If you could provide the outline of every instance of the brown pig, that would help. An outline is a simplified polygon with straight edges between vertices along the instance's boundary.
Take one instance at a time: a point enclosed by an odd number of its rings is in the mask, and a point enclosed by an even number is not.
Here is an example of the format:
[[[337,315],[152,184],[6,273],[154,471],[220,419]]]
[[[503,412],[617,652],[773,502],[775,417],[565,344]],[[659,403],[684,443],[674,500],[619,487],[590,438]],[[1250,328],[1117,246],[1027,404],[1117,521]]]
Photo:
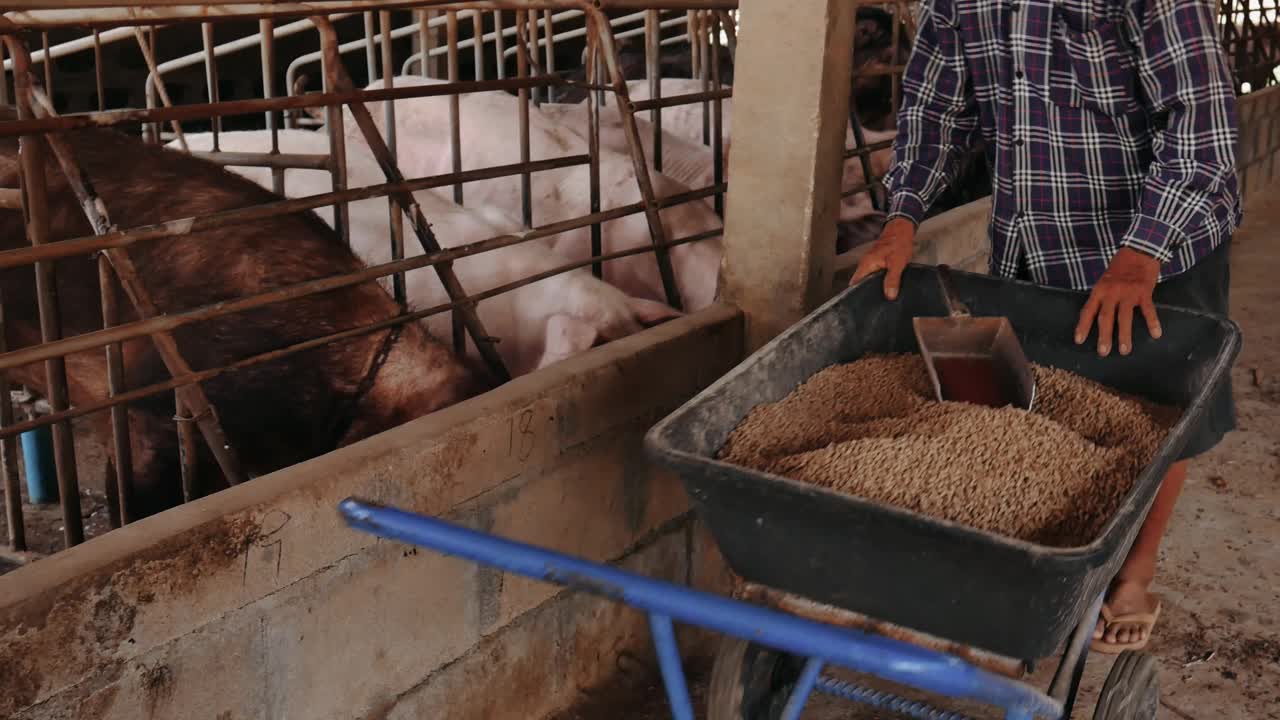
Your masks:
[[[368,391],[356,398],[357,390],[389,334],[381,330],[229,372],[202,383],[247,477],[261,475],[325,453],[459,401],[481,390],[487,380],[412,322],[400,332]],[[310,280],[357,271],[366,267],[312,211],[131,245],[126,250],[160,313],[170,314]],[[212,163],[111,130],[91,129],[62,134],[117,227],[127,228],[281,200],[278,196]],[[197,372],[314,338],[382,321],[401,313],[395,301],[374,281],[182,326],[173,333],[184,359]],[[163,392],[129,404],[134,485],[130,515],[141,517],[175,505],[182,499],[173,392]],[[103,328],[96,259],[83,255],[56,261],[56,285],[64,338]],[[35,276],[31,264],[0,271],[10,351],[40,343]],[[50,242],[92,235],[91,228],[52,153],[46,147]],[[107,397],[107,374],[103,348],[68,355],[65,367],[73,406]],[[142,337],[123,344],[125,386],[132,390],[170,378],[150,338]],[[27,245],[21,211],[0,208],[0,250],[10,250]],[[19,188],[17,138],[0,138],[0,187]],[[8,370],[10,380],[47,395],[43,362]],[[203,441],[198,439],[200,475],[204,491],[226,483]],[[138,319],[133,306],[115,283],[121,323]],[[107,412],[99,412],[95,429],[104,446],[111,448]],[[15,118],[12,108],[0,108],[0,122]]]

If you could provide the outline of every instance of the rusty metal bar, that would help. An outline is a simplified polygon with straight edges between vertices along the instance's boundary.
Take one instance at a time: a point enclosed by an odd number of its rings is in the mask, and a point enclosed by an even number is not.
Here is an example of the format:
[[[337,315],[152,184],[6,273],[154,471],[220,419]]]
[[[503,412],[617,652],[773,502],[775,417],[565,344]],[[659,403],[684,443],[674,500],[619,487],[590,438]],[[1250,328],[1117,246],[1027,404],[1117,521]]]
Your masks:
[[[141,28],[135,26],[134,33],[153,80],[148,85],[148,90],[155,90],[165,107],[173,107],[162,77],[158,72],[153,48],[144,35]],[[171,125],[181,147],[185,151],[189,150],[179,120],[172,120]],[[158,28],[152,27],[150,35],[151,43],[154,43]]]
[[[548,75],[555,75],[555,39],[553,13],[549,8],[543,11],[543,32],[545,37],[544,50],[544,61],[543,72]],[[553,88],[549,87],[545,89],[547,103],[555,102]],[[536,39],[534,48],[536,49]]]
[[[201,23],[202,42],[205,56],[204,60],[208,98],[211,103],[216,103],[220,101],[220,93],[214,49],[213,23]],[[212,146],[215,151],[220,150],[220,135],[222,128],[222,118],[211,118]]]
[[[100,32],[94,28],[93,35],[94,69],[95,75],[95,86],[97,97],[97,107],[100,112],[106,110],[105,95],[105,85],[103,71],[102,41]],[[0,47],[4,44],[0,42]]]
[[[704,101],[732,97],[732,88],[723,88],[702,92],[698,92],[634,101],[629,102],[636,112],[647,110],[654,111],[658,108],[692,104]]]
[[[201,119],[266,111],[282,111],[349,103],[425,97],[565,83],[556,77],[533,76],[499,81],[461,81],[457,83],[375,90],[353,90],[341,93],[316,93],[255,100],[229,101],[217,104],[190,104],[161,108],[107,111],[100,113],[79,113],[47,118],[16,120],[0,124],[0,137],[11,137],[27,134],[103,127],[129,123]]]
[[[451,344],[455,352],[459,355],[465,354],[466,350],[466,330],[460,310],[461,306],[452,310],[451,315]]]
[[[50,243],[44,142],[39,136],[22,136],[20,140],[20,177],[25,202],[24,213],[27,238],[33,247]],[[69,547],[82,543],[84,537],[79,501],[79,487],[72,430],[67,422],[53,424],[52,430],[56,472],[59,489],[65,545]],[[42,344],[56,343],[61,337],[61,322],[55,271],[52,263],[42,262],[35,265],[36,292]],[[34,115],[30,100],[31,82],[29,56],[24,45],[13,36],[6,36],[14,66],[15,98],[19,119]],[[53,412],[65,411],[69,406],[65,357],[49,357],[44,364],[46,380],[46,398]]]
[[[689,9],[685,11],[685,37],[689,46],[691,65],[691,73],[692,77],[696,78],[700,77],[701,60],[700,49],[696,42],[697,32],[696,11]]]
[[[271,153],[218,151],[215,152],[192,151],[190,155],[225,166],[262,167],[277,169],[296,168],[301,169],[330,170],[330,155]]]
[[[649,85],[649,97],[659,101],[661,97],[660,56],[660,13],[656,10],[648,10],[645,16],[645,43],[646,75]],[[650,120],[653,136],[652,142],[653,166],[656,171],[662,172],[664,156],[662,138],[662,120],[660,106],[654,105],[650,112]],[[612,29],[600,29],[601,34]],[[638,111],[633,103],[632,112]],[[619,101],[619,111],[623,110]]]
[[[608,91],[612,91],[612,86],[607,86],[601,83],[601,78],[605,76],[604,62],[600,52],[598,42],[595,42],[596,48],[596,52],[593,60],[595,81],[587,85],[595,85],[594,90],[597,97],[597,104],[598,108],[603,108],[607,106]],[[587,21],[589,24],[590,20],[588,17]]]
[[[105,477],[104,481],[108,487],[114,486],[120,526],[133,521],[132,508],[132,450],[127,406],[120,404],[111,406],[111,418],[112,444],[114,461],[111,465],[115,477]],[[115,277],[106,253],[98,255],[98,267],[103,323],[104,328],[116,327],[119,319],[115,287]],[[113,398],[125,391],[122,346],[118,343],[106,344],[108,399]]]
[[[530,162],[530,94],[527,88],[520,88],[518,95],[518,113],[520,153],[520,163]],[[529,74],[528,57],[528,47],[524,39],[526,19],[524,10],[515,13],[517,34],[517,79],[524,79]],[[533,227],[531,175],[526,172],[521,174],[521,216],[524,227]]]
[[[53,61],[44,62],[43,70],[44,76],[44,86],[52,98],[54,92],[53,77]],[[42,48],[46,57],[49,55],[49,33],[45,30],[41,35]]]
[[[185,406],[181,399],[175,398],[175,411],[174,419],[177,431],[181,482],[183,502],[190,502],[198,497],[197,491],[198,475],[197,451],[194,433],[191,426],[196,418]],[[186,387],[195,387],[198,385],[191,385]],[[175,389],[175,396],[179,390]]]
[[[264,99],[272,98],[275,94],[276,60],[274,40],[275,36],[274,20],[269,19],[259,20],[260,48]],[[278,118],[275,112],[269,110],[264,113],[265,126],[271,133],[271,154],[275,155],[279,154]],[[271,165],[272,177],[272,190],[283,197],[285,193],[285,169]]]
[[[394,86],[394,73],[391,30],[392,20],[390,11],[379,12],[379,21],[382,39],[381,68],[385,87],[390,88]],[[389,227],[392,260],[404,259],[404,239],[403,216],[393,200],[388,198]],[[393,160],[398,164],[395,102],[383,102],[384,117],[383,121],[389,150]],[[397,273],[392,276],[393,296],[399,306],[404,307],[407,302],[407,289],[404,273]]]
[[[110,233],[102,236],[90,236],[65,240],[39,247],[0,251],[0,269],[75,256],[116,247],[126,247],[135,243],[187,235],[314,209],[340,201],[353,202],[381,196],[398,191],[409,192],[446,186],[459,182],[471,182],[515,175],[527,170],[533,172],[585,164],[590,160],[584,154],[537,161],[527,165],[515,164],[490,167],[461,173],[427,177],[396,183],[386,183],[292,199],[287,199],[203,215],[172,220]]]
[[[455,174],[462,171],[460,99],[456,94],[449,97],[450,124],[450,145],[452,169]],[[451,10],[446,14],[447,42],[447,80],[452,83],[458,81],[459,64],[458,49],[458,26],[457,13]],[[463,186],[459,184],[453,187],[453,201],[459,205],[463,205]]]
[[[597,93],[588,92],[586,99],[588,115],[588,153],[590,158],[589,175],[589,213],[594,214],[599,213],[601,206],[600,177],[600,110]],[[595,29],[589,25],[594,21],[588,17],[587,52],[586,74],[589,82],[595,83],[599,74],[598,45],[595,35]],[[593,223],[591,227],[591,254],[593,258],[602,254],[602,227],[600,223]],[[603,278],[603,264],[595,260],[592,264],[592,274],[598,279]]]
[[[716,10],[716,16],[722,24],[726,37],[731,61],[736,61],[736,47],[737,43],[736,30],[736,23],[728,10]],[[718,32],[716,36],[718,39]]]
[[[9,547],[15,551],[23,551],[27,550],[18,465],[18,453],[16,436],[10,435],[0,440],[0,471],[4,480],[4,493]],[[0,431],[6,430],[15,423],[10,385],[7,374],[0,372]],[[7,352],[6,333],[7,333],[3,298],[3,288],[0,286],[0,355]],[[0,81],[5,80],[0,72]]]
[[[697,11],[698,44],[699,53],[702,58],[698,74],[702,84],[702,92],[710,91],[711,75],[710,65],[718,65],[718,56],[709,62],[707,58],[710,53],[708,34],[709,30],[704,12]],[[711,141],[711,113],[710,102],[704,98],[702,102],[703,134],[703,145],[709,145]]]
[[[723,142],[723,99],[718,97],[712,101],[712,135],[713,183],[718,185],[724,182]],[[720,36],[721,18],[718,12],[712,15],[711,27],[712,39],[712,51],[715,59],[712,66],[712,83],[715,90],[721,90]],[[714,197],[714,209],[717,215],[723,219],[724,215],[725,198],[724,193],[717,193]]]
[[[660,217],[638,129],[633,112],[619,51],[613,40],[612,29],[602,10],[594,7],[586,11],[597,20],[598,36],[605,61],[617,96],[624,133],[627,139],[639,190],[645,206],[645,214],[655,252],[655,256],[668,304],[679,311],[684,307],[675,280],[669,253],[662,244],[665,240],[665,230]],[[660,151],[655,147],[655,156]]]
[[[864,157],[881,150],[893,148],[894,139],[889,139],[868,144],[855,148],[846,148],[843,156],[846,160],[855,157]]]
[[[230,484],[238,484],[245,479],[239,462],[222,429],[215,410],[200,386],[194,385],[180,390],[180,400],[193,411],[206,441]],[[53,133],[44,137],[97,236],[110,233],[112,227],[104,203],[91,189],[91,185],[74,159],[71,149],[64,139]],[[104,251],[139,317],[144,320],[161,316],[126,250],[121,248],[112,248]],[[173,377],[191,372],[174,337],[168,331],[152,334],[152,341],[166,368]],[[32,101],[31,107],[36,113],[57,114],[42,93],[29,86],[24,89]]]
[[[348,106],[370,149],[390,182],[403,182],[404,178],[377,130],[376,126],[365,105],[354,101]],[[459,311],[480,355],[499,382],[509,381],[510,375],[477,314],[473,304],[460,306]],[[326,18],[318,16],[312,20],[320,33],[326,62],[326,81],[341,90],[351,89],[352,84],[339,55],[336,31]],[[424,252],[440,251],[441,247],[412,195],[404,191],[390,194],[410,218],[415,232]],[[435,265],[441,283],[452,300],[465,298],[466,294],[450,265]]]
[[[586,216],[554,223],[516,235],[505,235],[452,248],[425,253],[396,262],[385,263],[347,274],[297,283],[265,292],[138,321],[108,329],[92,331],[56,341],[19,349],[0,355],[0,371],[102,347],[108,344],[173,330],[194,323],[355,285],[395,273],[451,262],[481,253],[552,236],[587,226],[594,222],[606,222],[644,211],[645,203],[639,202],[606,210],[594,217]],[[715,186],[664,197],[657,202],[663,208],[699,200],[725,190],[724,186]]]
[[[849,120],[856,147],[853,154],[857,155],[863,172],[864,184],[868,185],[868,197],[873,209],[878,212],[882,210],[885,204],[873,184],[874,179],[870,159],[870,152],[858,152],[865,149],[866,144],[864,132],[855,105],[850,102]],[[841,164],[843,173],[844,160]]]
[[[330,170],[332,186],[335,192],[347,189],[347,162],[345,138],[345,123],[341,105],[330,105],[325,108],[326,116],[325,130],[328,135],[330,146]],[[326,53],[322,54],[323,91],[329,93],[335,90],[335,78],[341,65],[341,60],[335,49],[333,54]],[[335,228],[339,233],[342,243],[350,247],[350,228],[349,207],[347,202],[339,200],[333,205]],[[323,49],[328,39],[324,30],[317,25]],[[332,67],[336,61],[338,68]]]
[[[530,64],[537,71],[538,66],[537,51],[539,34],[538,23],[538,13],[535,8],[525,12],[525,23],[520,25],[522,29],[527,28],[526,35],[519,36],[519,42],[526,47],[527,57]],[[532,100],[535,106],[540,106],[545,100],[545,88],[535,88],[532,93]]]
[[[473,24],[473,40],[472,44],[474,69],[473,75],[473,79],[477,81],[483,81],[485,78],[483,49],[484,33],[484,14],[480,12],[474,12],[470,14]]]
[[[307,340],[294,345],[248,357],[222,367],[199,371],[124,393],[113,399],[89,402],[59,413],[53,413],[38,420],[31,420],[0,428],[0,438],[10,438],[37,427],[76,418],[106,409],[114,404],[132,402],[189,384],[204,382],[233,371],[268,362],[333,343],[351,339],[455,309],[466,304],[473,304],[553,276],[586,266],[597,260],[608,261],[654,251],[653,247],[643,246],[602,255],[598,258],[574,261],[540,273],[490,289],[464,299],[402,314],[379,322]],[[502,236],[481,242],[492,248],[507,246],[562,232],[548,229],[517,236]],[[722,228],[664,242],[662,247],[666,249],[722,235]]]
[[[430,55],[435,46],[437,37],[436,32],[430,25],[431,21],[432,11],[428,10],[420,10],[418,15],[419,21],[419,42],[421,46],[422,60],[420,64],[420,74],[424,77],[432,77],[437,68],[433,67],[438,62]]]

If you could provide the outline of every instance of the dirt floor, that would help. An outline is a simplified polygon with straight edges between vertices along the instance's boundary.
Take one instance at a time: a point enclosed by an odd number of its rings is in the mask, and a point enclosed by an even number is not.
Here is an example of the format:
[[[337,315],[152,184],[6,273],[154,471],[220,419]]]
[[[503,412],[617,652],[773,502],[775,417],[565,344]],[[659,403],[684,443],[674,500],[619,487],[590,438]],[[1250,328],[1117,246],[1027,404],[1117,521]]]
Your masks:
[[[110,529],[104,482],[106,471],[106,457],[103,447],[88,433],[89,417],[73,420],[73,431],[77,460],[77,470],[80,489],[80,506],[86,540]],[[64,548],[62,511],[59,504],[34,505],[30,503],[25,482],[25,472],[20,444],[16,443],[23,504],[23,522],[29,554],[13,555],[2,551],[8,537],[7,518],[0,512],[0,568],[0,575],[16,568],[19,562],[58,551]]]
[[[1280,202],[1278,198],[1268,206],[1252,208],[1233,245],[1232,316],[1244,329],[1244,346],[1233,373],[1240,425],[1215,451],[1194,465],[1162,552],[1156,590],[1163,598],[1162,614],[1149,649],[1160,665],[1161,708],[1158,716],[1170,720],[1243,720],[1280,719],[1280,536],[1280,318],[1275,313],[1280,304],[1280,240]],[[653,720],[670,717],[660,680],[652,673],[632,668],[611,687],[598,689],[556,720]],[[1091,655],[1073,718],[1091,718],[1099,689],[1113,662],[1108,656]],[[823,697],[815,697],[802,716],[806,720],[864,720],[899,716],[864,710]],[[693,663],[693,696],[699,718],[705,717],[707,663]],[[1044,662],[1034,676],[1033,683],[1047,688],[1054,663]],[[980,713],[980,717],[999,717],[998,712]]]

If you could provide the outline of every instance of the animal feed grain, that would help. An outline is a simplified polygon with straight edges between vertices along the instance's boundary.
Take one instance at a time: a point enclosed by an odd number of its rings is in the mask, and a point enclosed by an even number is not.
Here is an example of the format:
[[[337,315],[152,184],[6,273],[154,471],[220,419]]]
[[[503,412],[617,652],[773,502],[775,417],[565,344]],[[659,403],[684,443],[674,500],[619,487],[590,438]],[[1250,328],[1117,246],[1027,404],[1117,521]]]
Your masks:
[[[1068,547],[1086,544],[1099,534],[1179,416],[1178,411],[1121,394],[1069,372],[1035,365],[1038,398],[1032,411],[936,401],[921,356],[909,354],[872,356],[822,370],[781,401],[755,407],[730,436],[719,456],[726,461],[989,531],[1050,546]]]

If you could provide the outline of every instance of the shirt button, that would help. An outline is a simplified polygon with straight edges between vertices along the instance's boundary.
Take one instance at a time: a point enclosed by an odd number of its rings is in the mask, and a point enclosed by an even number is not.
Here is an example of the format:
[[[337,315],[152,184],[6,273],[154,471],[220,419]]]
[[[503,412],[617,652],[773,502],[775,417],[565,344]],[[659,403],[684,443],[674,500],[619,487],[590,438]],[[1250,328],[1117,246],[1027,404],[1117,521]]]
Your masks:
[[[1014,13],[1019,12],[1020,8],[1019,4],[1015,3],[1011,3],[1008,7],[1010,12]]]
[[[1020,138],[1015,139],[1015,144],[1020,147],[1024,145],[1024,139]]]
[[[1024,78],[1024,72],[1020,69],[1019,69],[1015,71],[1015,78],[1020,80]]]

